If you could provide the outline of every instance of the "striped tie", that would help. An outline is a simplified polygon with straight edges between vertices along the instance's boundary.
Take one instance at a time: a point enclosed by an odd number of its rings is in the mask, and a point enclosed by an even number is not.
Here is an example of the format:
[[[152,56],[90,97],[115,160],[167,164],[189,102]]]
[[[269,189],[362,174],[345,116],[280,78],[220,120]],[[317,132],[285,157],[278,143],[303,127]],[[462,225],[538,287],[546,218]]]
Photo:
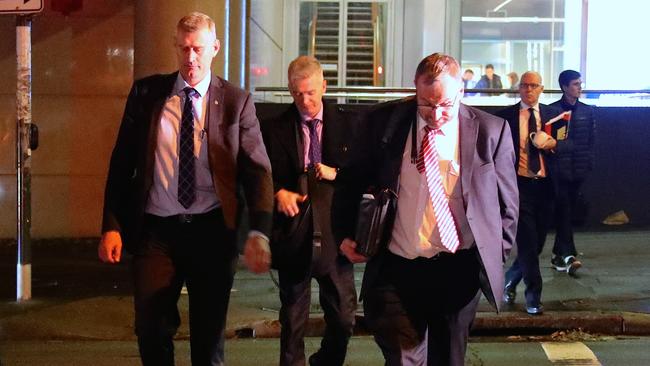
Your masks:
[[[438,160],[438,154],[435,139],[435,135],[440,132],[439,128],[435,130],[426,125],[422,142],[421,149],[416,162],[417,169],[421,173],[425,173],[429,192],[439,232],[442,245],[453,253],[457,250],[460,244],[454,220],[449,207],[449,203],[445,193],[441,178]]]

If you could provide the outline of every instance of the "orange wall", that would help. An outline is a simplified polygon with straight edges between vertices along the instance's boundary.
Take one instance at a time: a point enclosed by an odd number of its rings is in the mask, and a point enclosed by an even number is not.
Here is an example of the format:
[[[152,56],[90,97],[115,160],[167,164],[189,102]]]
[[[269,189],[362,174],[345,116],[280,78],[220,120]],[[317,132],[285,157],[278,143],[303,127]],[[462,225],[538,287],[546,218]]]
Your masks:
[[[40,128],[40,147],[32,155],[32,233],[33,237],[86,236],[99,236],[103,190],[109,158],[133,74],[133,0],[83,1],[83,10],[64,16],[51,10],[47,1],[45,11],[32,20],[32,102],[33,120]],[[0,238],[14,238],[16,224],[15,131],[16,127],[15,98],[16,81],[15,38],[15,16],[3,15],[0,20],[0,111],[0,171]]]

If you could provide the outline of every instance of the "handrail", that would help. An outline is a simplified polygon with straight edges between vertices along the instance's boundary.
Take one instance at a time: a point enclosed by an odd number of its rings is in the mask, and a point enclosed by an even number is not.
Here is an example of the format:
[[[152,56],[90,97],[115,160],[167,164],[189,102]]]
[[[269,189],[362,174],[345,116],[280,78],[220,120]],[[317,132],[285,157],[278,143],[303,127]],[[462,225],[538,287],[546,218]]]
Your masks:
[[[382,47],[381,43],[380,34],[379,24],[378,19],[378,8],[379,4],[375,3],[372,3],[371,8],[371,18],[373,33],[373,86],[377,86],[380,85],[379,78],[378,70],[378,66],[382,61],[380,58],[380,51]]]
[[[385,93],[415,93],[415,88],[412,87],[408,88],[374,87],[369,86],[345,87],[328,87],[327,90],[330,93],[374,93],[378,94]],[[586,90],[582,90],[582,94],[650,94],[650,89],[636,90]],[[518,90],[506,89],[465,89],[465,95],[475,93],[500,95],[501,94],[518,94]],[[288,87],[269,87],[261,86],[255,88],[255,92],[288,92]],[[563,90],[557,89],[545,89],[543,93],[548,94],[561,94]]]
[[[310,34],[309,55],[314,56],[316,55],[316,30],[318,18],[318,7],[316,7],[316,10],[312,17],[312,19],[310,23],[310,28],[309,30]]]

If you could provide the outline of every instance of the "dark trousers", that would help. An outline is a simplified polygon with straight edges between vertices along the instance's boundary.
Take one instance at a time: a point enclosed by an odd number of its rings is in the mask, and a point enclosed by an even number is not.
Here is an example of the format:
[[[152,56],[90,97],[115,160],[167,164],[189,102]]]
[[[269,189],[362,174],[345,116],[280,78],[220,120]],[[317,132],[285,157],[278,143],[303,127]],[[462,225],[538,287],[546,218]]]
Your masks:
[[[310,364],[315,365],[324,365],[333,366],[342,365],[345,359],[348,343],[353,331],[356,311],[356,289],[355,291],[353,265],[342,257],[337,257],[334,264],[324,266],[319,263],[312,263],[310,272],[300,274],[293,272],[289,269],[279,271],[279,275],[281,307],[279,318],[281,324],[280,357],[280,366],[301,366],[306,364],[304,349],[304,339],[311,301],[311,279],[315,278],[319,285],[319,296],[320,304],[323,310],[326,327],[319,351],[310,358]],[[318,268],[329,268],[322,273]]]
[[[364,298],[364,310],[365,318],[385,359],[387,366],[403,365],[408,366],[415,365],[444,366],[448,365],[463,366],[470,328],[473,321],[480,296],[480,288],[479,276],[480,266],[476,248],[459,251],[455,254],[443,254],[430,259],[418,258],[412,260],[388,253],[381,264],[378,277],[367,291]]]
[[[135,329],[143,365],[161,366],[174,365],[174,348],[172,340],[181,322],[177,305],[183,284],[188,288],[191,358],[193,365],[224,365],[224,334],[227,310],[237,258],[237,252],[233,232],[225,227],[221,210],[216,210],[209,213],[195,216],[191,223],[182,223],[175,217],[163,218],[151,215],[145,217],[144,235],[141,250],[133,256],[133,267],[135,318]]]
[[[560,256],[564,258],[568,256],[577,256],[573,235],[572,218],[572,211],[575,206],[579,193],[583,181],[571,181],[559,180],[556,194],[555,207],[555,216],[556,235],[553,250],[553,254]]]
[[[527,306],[538,306],[541,300],[542,286],[542,279],[539,264],[539,255],[543,249],[548,230],[549,220],[552,214],[553,194],[553,187],[549,178],[533,179],[518,176],[519,200],[519,217],[516,237],[517,247],[517,257],[505,275],[506,283],[515,286],[523,279],[526,286],[525,295]]]

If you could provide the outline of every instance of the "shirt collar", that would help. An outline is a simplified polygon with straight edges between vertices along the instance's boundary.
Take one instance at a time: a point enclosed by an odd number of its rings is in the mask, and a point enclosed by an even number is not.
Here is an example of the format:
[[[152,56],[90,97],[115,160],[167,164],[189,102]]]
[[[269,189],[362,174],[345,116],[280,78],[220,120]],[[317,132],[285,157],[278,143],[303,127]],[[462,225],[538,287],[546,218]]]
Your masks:
[[[207,92],[211,82],[211,71],[208,71],[207,75],[193,88],[198,92],[200,97],[204,97]],[[191,87],[182,77],[180,73],[178,74],[172,95],[173,94],[181,94],[185,87]]]
[[[444,136],[449,136],[454,131],[458,130],[459,119],[457,116],[440,127],[440,130]],[[419,113],[416,112],[417,116],[418,127],[418,131],[422,131],[427,124],[425,120],[421,117]]]
[[[568,110],[574,110],[578,103],[578,99],[576,99],[576,103],[574,104],[573,105],[567,102],[563,96],[561,99],[561,105],[563,109],[563,110],[567,111]]]
[[[525,109],[527,110],[532,107],[535,111],[539,111],[539,102],[538,102],[533,105],[529,105],[522,101],[520,103],[520,109]]]
[[[319,112],[314,116],[313,117],[308,115],[301,114],[301,121],[304,123],[310,120],[317,119],[321,121],[322,123],[323,117],[323,105],[321,105],[321,108]]]

